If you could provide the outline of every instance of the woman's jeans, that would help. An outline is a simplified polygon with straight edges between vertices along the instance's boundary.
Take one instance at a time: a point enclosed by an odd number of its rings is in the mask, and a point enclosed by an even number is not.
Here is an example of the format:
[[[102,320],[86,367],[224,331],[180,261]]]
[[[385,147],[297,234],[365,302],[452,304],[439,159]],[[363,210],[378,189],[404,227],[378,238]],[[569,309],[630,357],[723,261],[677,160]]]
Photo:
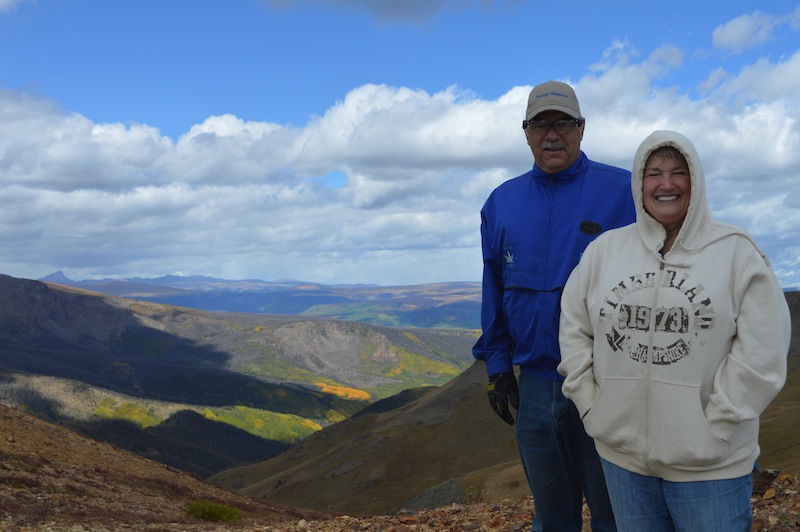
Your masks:
[[[752,514],[750,498],[752,490],[752,475],[732,479],[688,482],[671,482],[655,477],[649,477],[630,472],[602,459],[603,466],[619,532],[647,532],[751,532]]]
[[[579,532],[582,528],[582,502],[585,495],[591,514],[591,527],[593,532],[615,531],[614,519],[606,487],[602,468],[593,440],[586,434],[576,408],[572,402],[564,397],[561,391],[562,382],[544,379],[522,372],[519,378],[520,406],[517,413],[516,430],[521,460],[534,498],[535,516],[531,530],[535,532]]]

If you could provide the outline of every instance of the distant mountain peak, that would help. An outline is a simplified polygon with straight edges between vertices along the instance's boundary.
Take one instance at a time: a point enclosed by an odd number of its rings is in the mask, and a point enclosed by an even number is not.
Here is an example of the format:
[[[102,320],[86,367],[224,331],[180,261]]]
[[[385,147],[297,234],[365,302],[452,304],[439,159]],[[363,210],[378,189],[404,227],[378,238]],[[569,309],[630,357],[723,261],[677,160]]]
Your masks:
[[[37,280],[62,284],[70,284],[76,282],[66,276],[63,272],[59,270]]]

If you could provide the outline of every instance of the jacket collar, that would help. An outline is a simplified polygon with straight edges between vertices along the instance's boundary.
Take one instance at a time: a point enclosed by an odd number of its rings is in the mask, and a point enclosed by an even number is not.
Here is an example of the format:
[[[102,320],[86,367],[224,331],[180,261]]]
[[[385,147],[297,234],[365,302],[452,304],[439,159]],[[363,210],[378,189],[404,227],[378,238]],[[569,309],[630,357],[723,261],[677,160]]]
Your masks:
[[[567,182],[573,179],[584,171],[589,162],[583,151],[581,150],[577,159],[573,164],[564,170],[555,174],[550,174],[541,169],[538,165],[534,164],[532,172],[534,178],[538,180],[545,180],[548,182]]]

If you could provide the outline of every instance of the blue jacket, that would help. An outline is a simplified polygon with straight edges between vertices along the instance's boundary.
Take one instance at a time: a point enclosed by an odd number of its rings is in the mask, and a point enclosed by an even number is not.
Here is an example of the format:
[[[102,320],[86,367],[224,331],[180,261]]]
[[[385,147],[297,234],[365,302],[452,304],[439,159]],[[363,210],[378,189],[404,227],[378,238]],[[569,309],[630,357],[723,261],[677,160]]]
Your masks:
[[[553,380],[563,379],[556,369],[561,360],[559,346],[560,299],[564,285],[586,246],[603,231],[635,222],[635,210],[631,192],[631,174],[626,170],[591,161],[582,151],[577,161],[565,171],[551,176],[535,165],[532,170],[502,184],[492,192],[481,211],[481,233],[484,264],[481,319],[483,332],[473,348],[473,357],[486,362],[488,376],[513,371],[513,365],[519,365],[522,371]]]

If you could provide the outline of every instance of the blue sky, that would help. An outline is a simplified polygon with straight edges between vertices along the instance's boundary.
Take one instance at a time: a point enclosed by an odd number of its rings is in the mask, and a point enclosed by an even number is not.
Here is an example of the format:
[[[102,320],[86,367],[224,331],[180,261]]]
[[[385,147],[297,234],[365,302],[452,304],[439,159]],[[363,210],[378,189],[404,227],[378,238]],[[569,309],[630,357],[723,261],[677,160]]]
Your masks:
[[[800,151],[800,3],[788,1],[675,2],[655,8],[651,1],[499,1],[261,0],[0,0],[0,261],[0,273],[35,279],[60,269],[74,279],[176,274],[271,280],[289,278],[328,283],[406,284],[480,280],[479,208],[494,186],[529,169],[533,160],[519,126],[531,86],[553,78],[574,84],[588,123],[583,147],[590,158],[628,168],[639,142],[654,129],[676,129],[697,145],[708,179],[709,199],[716,218],[746,227],[770,257],[784,287],[800,286],[800,200],[797,193]]]

